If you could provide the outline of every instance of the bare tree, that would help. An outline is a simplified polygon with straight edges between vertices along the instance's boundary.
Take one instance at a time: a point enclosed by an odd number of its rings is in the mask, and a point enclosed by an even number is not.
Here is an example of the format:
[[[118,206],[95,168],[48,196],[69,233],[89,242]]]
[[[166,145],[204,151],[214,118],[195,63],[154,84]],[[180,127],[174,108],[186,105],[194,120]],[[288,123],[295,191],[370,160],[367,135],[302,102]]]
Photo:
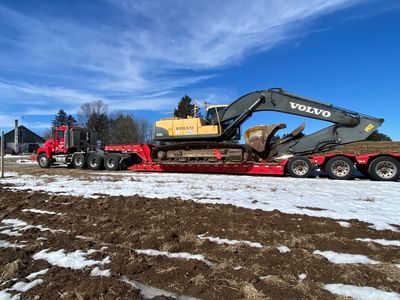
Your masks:
[[[136,119],[137,131],[138,139],[138,143],[151,143],[152,139],[152,125],[145,119],[138,119],[137,121]]]
[[[110,121],[108,115],[108,105],[101,100],[89,102],[83,104],[80,109],[78,113],[78,118],[80,125],[87,127],[87,128],[96,130],[99,138],[102,142],[107,143],[109,142],[110,134]]]
[[[108,106],[104,101],[100,100],[95,100],[97,101],[87,102],[81,105],[80,109],[78,112],[78,121],[81,126],[87,126],[89,119],[94,115],[100,116],[101,115],[107,115],[108,113]]]

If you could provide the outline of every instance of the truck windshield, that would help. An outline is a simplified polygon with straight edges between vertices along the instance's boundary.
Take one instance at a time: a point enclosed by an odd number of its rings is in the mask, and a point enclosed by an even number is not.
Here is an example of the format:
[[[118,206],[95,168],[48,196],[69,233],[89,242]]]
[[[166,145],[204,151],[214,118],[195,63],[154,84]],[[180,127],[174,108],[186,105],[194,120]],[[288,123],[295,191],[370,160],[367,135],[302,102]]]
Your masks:
[[[59,141],[61,139],[64,138],[64,131],[60,130],[57,132],[57,137]]]

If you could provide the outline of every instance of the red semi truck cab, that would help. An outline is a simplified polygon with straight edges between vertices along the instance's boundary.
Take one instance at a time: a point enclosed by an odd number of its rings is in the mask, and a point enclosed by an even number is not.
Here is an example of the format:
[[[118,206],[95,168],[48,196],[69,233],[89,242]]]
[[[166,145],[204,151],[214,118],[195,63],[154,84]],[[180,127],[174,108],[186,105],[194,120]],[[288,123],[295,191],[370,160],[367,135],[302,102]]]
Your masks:
[[[89,130],[81,127],[62,125],[53,130],[52,138],[48,140],[40,147],[36,149],[37,159],[38,162],[41,167],[46,168],[53,164],[64,164],[69,165],[73,164],[74,166],[79,167],[85,162],[85,157],[96,150],[97,139],[97,135],[94,130]]]

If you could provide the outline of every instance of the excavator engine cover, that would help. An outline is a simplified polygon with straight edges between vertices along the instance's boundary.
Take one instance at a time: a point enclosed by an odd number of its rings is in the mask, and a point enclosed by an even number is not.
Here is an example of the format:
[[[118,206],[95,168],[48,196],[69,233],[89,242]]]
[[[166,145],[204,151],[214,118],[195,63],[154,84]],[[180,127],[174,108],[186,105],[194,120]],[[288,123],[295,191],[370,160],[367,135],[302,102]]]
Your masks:
[[[260,125],[247,129],[244,135],[246,145],[250,146],[253,149],[261,153],[265,151],[266,145],[271,139],[277,131],[281,129],[286,128],[286,124],[274,124],[270,125]]]

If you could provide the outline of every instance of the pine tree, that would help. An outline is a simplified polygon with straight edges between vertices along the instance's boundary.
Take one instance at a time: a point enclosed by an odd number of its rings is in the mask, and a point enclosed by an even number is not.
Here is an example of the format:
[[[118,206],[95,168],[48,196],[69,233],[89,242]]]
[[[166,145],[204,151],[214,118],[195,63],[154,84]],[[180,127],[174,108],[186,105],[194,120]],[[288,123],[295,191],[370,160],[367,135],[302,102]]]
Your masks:
[[[68,115],[66,123],[68,126],[76,126],[77,122],[73,116],[72,115]]]
[[[63,110],[65,109],[60,109],[56,116],[54,118],[52,122],[52,126],[55,127],[61,126],[62,125],[75,126],[77,122],[76,122],[75,118],[71,115],[67,115],[67,113]]]
[[[191,104],[192,100],[190,96],[184,95],[186,96],[182,97],[177,106],[177,107],[174,111],[174,117],[186,118],[189,116],[193,116],[194,110],[194,106],[195,105]]]
[[[62,109],[61,108],[55,117],[52,122],[52,126],[55,127],[61,126],[62,125],[66,125],[67,123],[67,116],[66,112]]]

